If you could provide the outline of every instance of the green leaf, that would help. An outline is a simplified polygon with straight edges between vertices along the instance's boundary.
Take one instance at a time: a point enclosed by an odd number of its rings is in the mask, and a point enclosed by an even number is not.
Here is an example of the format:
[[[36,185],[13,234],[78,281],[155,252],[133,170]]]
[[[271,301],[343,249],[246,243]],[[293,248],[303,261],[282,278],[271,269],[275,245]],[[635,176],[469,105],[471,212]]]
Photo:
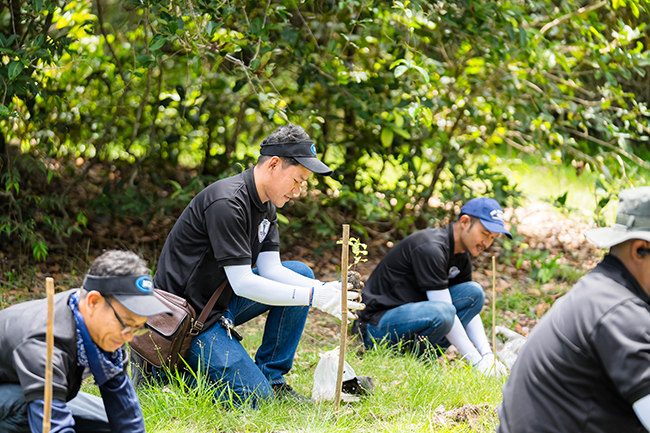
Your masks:
[[[42,9],[43,5],[43,0],[35,0],[34,3],[34,8],[35,12],[39,13]]]
[[[620,72],[623,77],[628,80],[631,79],[632,74],[631,74],[630,70],[627,69],[622,67],[618,67],[620,68]]]
[[[160,34],[153,39],[153,40],[149,47],[151,51],[155,51],[159,49],[165,44],[166,40],[164,37],[160,37]]]
[[[613,74],[609,71],[606,71],[605,74],[606,78],[611,85],[613,86],[617,86],[618,84],[617,80],[616,79]]]
[[[256,70],[254,71],[258,70],[261,62],[260,58],[255,58],[251,63],[251,69]]]
[[[24,65],[19,61],[14,61],[9,65],[8,72],[8,77],[10,81],[12,81],[21,73],[24,68]]]
[[[86,215],[82,212],[77,215],[77,222],[84,227],[88,226],[87,225],[87,222],[88,220]]]
[[[290,222],[286,216],[285,216],[280,213],[276,212],[276,215],[279,222],[283,224],[288,225]]]
[[[520,27],[519,32],[519,38],[521,47],[526,47],[528,42],[528,39],[526,30],[522,27]]]
[[[0,116],[5,116],[9,114],[9,110],[5,105],[1,104],[0,105]]]
[[[392,128],[395,133],[408,140],[412,139],[411,138],[411,136],[409,132],[401,128],[397,127],[394,127]]]
[[[141,55],[139,55],[136,59],[137,63],[141,64],[145,68],[151,66],[149,65],[155,64],[155,59],[153,55],[145,54]]]
[[[415,68],[423,77],[426,83],[429,83],[429,79],[430,80],[428,72],[426,70],[419,66],[415,66],[414,64],[413,68]]]
[[[407,71],[409,69],[405,66],[403,65],[399,65],[395,70],[394,74],[395,78],[397,78],[399,77]]]
[[[34,258],[38,261],[44,261],[45,259],[48,255],[48,248],[46,243],[42,241],[39,241],[33,244],[32,243],[33,254]]]
[[[45,40],[45,35],[43,34],[39,34],[34,40],[32,47],[38,47],[42,46]]]
[[[389,127],[384,127],[381,132],[381,136],[380,136],[382,144],[385,147],[389,147],[392,143],[394,138],[394,134],[393,130]]]
[[[218,23],[212,22],[214,21],[209,21],[206,30],[209,36],[213,36],[214,32],[220,27],[221,27],[223,23],[222,22]]]

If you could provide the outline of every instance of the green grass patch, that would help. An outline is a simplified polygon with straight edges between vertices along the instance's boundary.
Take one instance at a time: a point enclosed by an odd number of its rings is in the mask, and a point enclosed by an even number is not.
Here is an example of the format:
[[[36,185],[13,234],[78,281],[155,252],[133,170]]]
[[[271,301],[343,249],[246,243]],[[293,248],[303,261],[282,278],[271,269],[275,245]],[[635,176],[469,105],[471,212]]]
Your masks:
[[[275,401],[263,403],[259,409],[244,407],[234,409],[213,403],[211,389],[205,382],[196,389],[188,390],[181,381],[174,380],[167,386],[148,386],[138,392],[149,432],[311,432],[442,432],[493,431],[497,424],[496,414],[486,411],[473,424],[449,421],[442,423],[434,411],[442,404],[447,411],[469,404],[497,406],[501,399],[501,390],[504,380],[483,377],[461,362],[447,364],[416,357],[383,347],[365,353],[363,357],[348,356],[347,360],[358,374],[371,375],[376,383],[375,393],[355,403],[343,403],[337,417],[333,410],[333,402],[322,402],[315,405],[299,405]],[[310,395],[314,369],[299,367],[291,371],[291,383],[298,391]],[[299,348],[298,358],[302,356]]]
[[[418,357],[384,346],[364,352],[354,339],[349,345],[346,360],[358,374],[374,377],[375,393],[353,403],[342,403],[338,415],[333,411],[333,402],[321,402],[315,405],[301,405],[278,401],[263,402],[256,410],[248,406],[236,407],[213,402],[213,388],[203,379],[195,389],[188,388],[180,377],[173,377],[167,385],[147,384],[137,390],[148,433],[177,432],[362,432],[436,432],[440,433],[494,431],[498,423],[496,413],[489,409],[483,411],[475,421],[456,421],[435,411],[442,405],[446,412],[467,405],[487,405],[494,410],[501,400],[501,389],[506,379],[487,378],[474,371],[463,361],[449,361],[431,356]],[[329,331],[339,327],[335,321],[321,314],[312,312],[298,349],[294,367],[286,377],[296,391],[310,396],[313,383],[313,374],[319,359],[317,354],[336,347],[338,338]],[[243,343],[249,353],[253,353],[262,341],[263,319],[258,318],[239,328],[245,337]],[[98,391],[89,378],[84,384],[81,390],[98,395]]]

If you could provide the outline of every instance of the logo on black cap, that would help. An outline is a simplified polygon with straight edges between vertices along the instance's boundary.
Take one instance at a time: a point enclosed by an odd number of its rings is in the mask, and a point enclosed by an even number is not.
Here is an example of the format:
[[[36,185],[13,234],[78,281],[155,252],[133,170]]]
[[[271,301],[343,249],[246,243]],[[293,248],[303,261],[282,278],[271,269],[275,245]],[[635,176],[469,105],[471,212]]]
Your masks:
[[[138,278],[135,283],[136,287],[141,291],[145,293],[149,293],[153,292],[153,282],[150,277],[146,276],[141,276],[143,277]]]

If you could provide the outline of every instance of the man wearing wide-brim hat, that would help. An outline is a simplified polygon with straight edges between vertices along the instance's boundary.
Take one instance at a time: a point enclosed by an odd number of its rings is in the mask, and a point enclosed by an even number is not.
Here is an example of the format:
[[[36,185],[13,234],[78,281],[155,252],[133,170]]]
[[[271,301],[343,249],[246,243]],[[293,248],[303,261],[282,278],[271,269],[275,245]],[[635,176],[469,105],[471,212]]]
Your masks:
[[[503,402],[499,408],[500,425],[497,433],[555,432],[644,432],[650,429],[650,186],[621,191],[616,223],[611,227],[592,229],[585,232],[586,238],[600,248],[610,248],[609,254],[552,307],[535,328],[515,364],[503,393]]]

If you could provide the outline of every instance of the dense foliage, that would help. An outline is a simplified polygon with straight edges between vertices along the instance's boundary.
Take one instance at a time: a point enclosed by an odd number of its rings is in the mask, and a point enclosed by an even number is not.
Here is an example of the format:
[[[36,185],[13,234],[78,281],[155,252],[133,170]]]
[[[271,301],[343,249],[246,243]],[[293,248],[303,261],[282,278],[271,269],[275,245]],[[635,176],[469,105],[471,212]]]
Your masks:
[[[282,222],[296,229],[306,218],[320,222],[315,236],[331,237],[346,218],[361,237],[391,230],[404,231],[412,222],[427,224],[441,202],[486,193],[505,203],[517,194],[513,182],[497,170],[503,160],[530,155],[540,163],[565,164],[602,173],[598,187],[610,191],[631,183],[647,168],[650,88],[645,77],[650,65],[647,0],[582,1],[556,0],[393,2],[366,0],[270,0],[263,2],[192,0],[173,2],[130,0],[120,1],[0,0],[0,209],[0,243],[21,240],[37,259],[43,259],[52,245],[62,246],[91,219],[127,219],[146,225],[178,212],[206,183],[241,170],[256,161],[259,142],[278,125],[290,122],[302,125],[315,140],[326,161],[336,168],[332,179],[314,179],[308,197],[283,210]],[[284,230],[294,236],[301,231]]]

